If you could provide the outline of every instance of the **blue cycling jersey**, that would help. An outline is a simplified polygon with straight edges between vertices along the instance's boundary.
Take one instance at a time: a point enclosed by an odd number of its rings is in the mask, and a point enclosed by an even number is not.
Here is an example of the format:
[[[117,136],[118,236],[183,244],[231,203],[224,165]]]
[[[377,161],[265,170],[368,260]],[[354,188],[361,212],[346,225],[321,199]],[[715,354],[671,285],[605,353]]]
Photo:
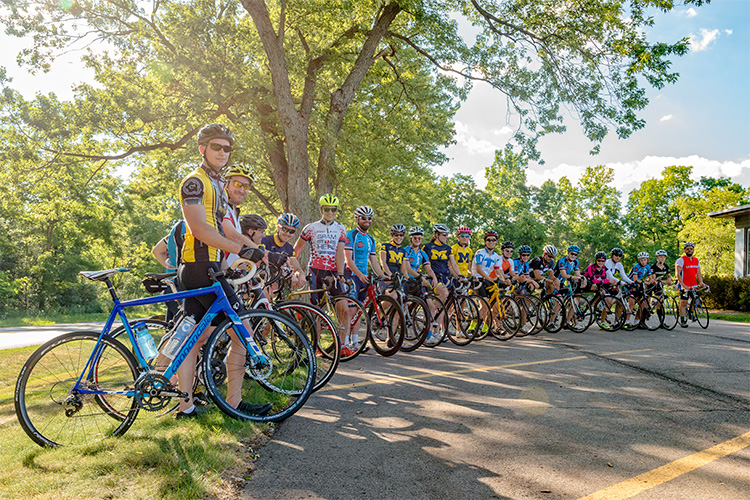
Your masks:
[[[561,277],[561,270],[565,270],[568,275],[573,275],[574,271],[579,269],[579,263],[577,258],[571,261],[565,256],[558,261],[554,271],[556,277]],[[566,280],[561,278],[561,285],[565,283]]]
[[[520,258],[514,259],[513,264],[515,273],[519,275],[525,274],[529,274],[529,261],[524,262],[523,263]]]
[[[351,250],[354,263],[361,273],[367,274],[369,267],[369,257],[375,254],[375,241],[373,237],[366,233],[362,232],[357,228],[351,230],[346,234],[347,240],[345,244],[345,250]]]
[[[652,274],[651,268],[649,264],[642,266],[638,263],[633,266],[633,267],[629,275],[631,279],[638,280],[642,280],[646,277]]]
[[[185,237],[186,225],[184,220],[180,220],[172,227],[168,235],[164,237],[167,247],[167,252],[168,260],[176,269],[181,263],[181,252]]]
[[[405,257],[409,263],[412,270],[418,271],[421,265],[425,263],[429,263],[429,260],[425,252],[420,248],[415,251],[410,245],[404,249],[405,253]]]

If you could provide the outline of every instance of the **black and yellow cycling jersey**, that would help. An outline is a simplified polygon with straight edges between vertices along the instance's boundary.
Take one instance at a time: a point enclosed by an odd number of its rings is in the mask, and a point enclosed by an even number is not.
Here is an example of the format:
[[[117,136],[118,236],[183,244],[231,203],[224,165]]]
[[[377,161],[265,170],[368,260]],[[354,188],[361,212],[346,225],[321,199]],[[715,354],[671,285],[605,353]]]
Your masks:
[[[459,270],[460,274],[467,277],[471,276],[470,267],[472,262],[473,252],[469,246],[463,246],[456,242],[451,248]]]
[[[220,177],[209,174],[205,167],[199,166],[182,181],[180,188],[180,199],[181,205],[202,205],[205,210],[207,223],[224,236],[222,221],[227,209],[227,200]],[[196,239],[188,226],[185,233],[185,237],[182,249],[182,262],[220,262],[222,258],[222,250],[211,247],[201,241]]]
[[[383,243],[380,248],[380,252],[385,252],[386,258],[386,264],[391,273],[400,272],[401,266],[405,256],[405,250],[401,247],[389,242],[387,243]]]

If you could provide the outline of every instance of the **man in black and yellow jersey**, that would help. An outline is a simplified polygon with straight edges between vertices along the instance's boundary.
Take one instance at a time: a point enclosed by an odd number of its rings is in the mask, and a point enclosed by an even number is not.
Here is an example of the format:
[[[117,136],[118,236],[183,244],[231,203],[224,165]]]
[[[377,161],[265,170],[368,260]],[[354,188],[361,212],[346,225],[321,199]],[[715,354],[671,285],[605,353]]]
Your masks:
[[[180,200],[184,219],[187,225],[182,251],[182,262],[178,269],[178,278],[184,291],[212,285],[208,270],[220,271],[224,253],[236,253],[241,257],[256,261],[263,259],[264,251],[253,244],[244,245],[241,241],[234,241],[225,236],[222,221],[228,208],[224,182],[219,172],[227,165],[233,150],[234,138],[231,129],[221,124],[208,124],[198,132],[198,146],[202,159],[201,164],[183,179],[180,188]],[[198,351],[213,330],[210,326],[177,370],[178,384],[181,391],[189,394],[187,401],[181,398],[177,418],[191,417],[199,413],[194,407],[192,395]],[[192,316],[198,324],[216,297],[210,294],[184,300],[185,316]],[[243,311],[242,303],[232,288],[224,279],[219,279],[233,309]],[[233,398],[228,397],[227,402],[234,405],[246,405],[240,399],[240,394],[238,390]],[[261,414],[271,409],[267,406],[244,409]],[[231,348],[228,357],[244,357],[245,353],[233,352]],[[234,374],[227,372],[229,386]],[[242,374],[239,374],[238,384],[242,383]],[[213,325],[224,319],[216,318]]]
[[[472,233],[471,229],[465,226],[462,226],[457,229],[458,242],[451,247],[458,268],[461,275],[465,277],[471,277],[472,273],[470,268],[472,263],[473,251],[469,246],[470,242],[470,238]]]

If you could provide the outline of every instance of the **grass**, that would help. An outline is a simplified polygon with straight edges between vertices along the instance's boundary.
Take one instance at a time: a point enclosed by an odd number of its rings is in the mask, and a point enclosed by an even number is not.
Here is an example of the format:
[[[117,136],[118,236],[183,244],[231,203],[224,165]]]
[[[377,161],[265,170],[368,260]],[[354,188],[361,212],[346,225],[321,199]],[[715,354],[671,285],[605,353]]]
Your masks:
[[[13,402],[15,381],[22,366],[36,347],[0,350],[0,457],[0,499],[50,499],[55,498],[108,499],[197,499],[209,497],[234,497],[251,472],[252,462],[257,456],[254,449],[266,442],[273,430],[273,425],[255,425],[226,418],[218,410],[190,421],[176,421],[169,416],[157,418],[151,413],[142,411],[132,428],[122,437],[109,439],[87,447],[46,449],[39,447],[26,436],[16,419]]]
[[[722,320],[745,323],[750,323],[750,313],[746,313],[731,311],[715,311],[711,310],[710,313],[710,318],[713,319]]]
[[[0,318],[0,327],[32,326],[37,325],[48,325],[70,323],[95,322],[103,322],[107,320],[110,312],[94,313],[84,313],[43,312],[33,315],[12,315],[4,318]],[[158,305],[127,308],[127,314],[129,318],[147,317],[163,315],[165,307]]]

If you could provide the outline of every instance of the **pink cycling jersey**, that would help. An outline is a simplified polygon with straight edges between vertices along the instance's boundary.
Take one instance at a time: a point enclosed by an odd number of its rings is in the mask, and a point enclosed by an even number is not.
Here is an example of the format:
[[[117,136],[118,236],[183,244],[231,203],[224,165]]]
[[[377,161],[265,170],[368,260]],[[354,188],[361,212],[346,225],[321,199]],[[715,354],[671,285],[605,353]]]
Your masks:
[[[347,239],[345,227],[341,224],[335,221],[330,224],[327,224],[321,220],[309,224],[303,229],[300,238],[305,241],[310,243],[311,249],[311,254],[310,267],[313,269],[337,271],[336,260],[336,252],[339,242],[347,243]]]
[[[608,283],[608,280],[606,278],[606,267],[597,268],[596,264],[590,264],[586,270],[583,275],[584,276],[590,279],[593,284],[600,284],[604,282]]]

